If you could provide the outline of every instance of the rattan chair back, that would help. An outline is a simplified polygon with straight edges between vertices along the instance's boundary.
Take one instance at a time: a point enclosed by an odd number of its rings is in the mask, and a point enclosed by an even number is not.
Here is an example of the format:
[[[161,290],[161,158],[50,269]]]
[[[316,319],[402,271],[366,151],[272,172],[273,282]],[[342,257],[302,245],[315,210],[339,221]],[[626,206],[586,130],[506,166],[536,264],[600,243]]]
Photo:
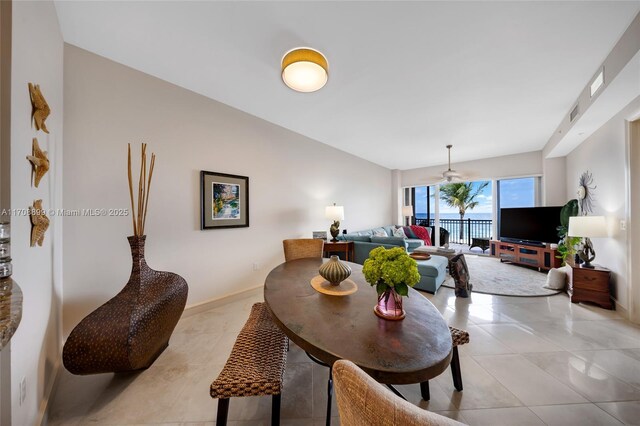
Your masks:
[[[287,262],[298,259],[305,258],[323,258],[323,250],[324,240],[320,239],[287,239],[283,240],[283,244],[285,259]]]
[[[345,360],[339,360],[333,364],[333,376],[341,426],[375,425],[379,424],[403,426],[454,426],[463,424],[435,413],[430,412],[408,402],[395,395],[383,385],[377,382],[352,362]]]

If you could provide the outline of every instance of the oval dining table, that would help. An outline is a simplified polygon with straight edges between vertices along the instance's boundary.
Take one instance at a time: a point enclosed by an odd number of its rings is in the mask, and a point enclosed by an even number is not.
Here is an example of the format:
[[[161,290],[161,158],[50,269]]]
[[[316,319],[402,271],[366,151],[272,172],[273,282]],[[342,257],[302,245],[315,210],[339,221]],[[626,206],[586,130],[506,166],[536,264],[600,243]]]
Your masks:
[[[346,359],[353,362],[379,382],[387,385],[420,383],[425,384],[428,395],[428,381],[442,373],[450,364],[452,353],[452,343],[450,331],[444,319],[432,303],[414,289],[409,288],[409,295],[403,301],[406,317],[399,321],[384,320],[375,315],[374,308],[377,303],[377,292],[365,280],[361,265],[349,262],[352,272],[350,278],[357,286],[357,292],[342,296],[326,295],[315,290],[310,284],[312,279],[318,275],[318,269],[326,259],[309,258],[286,262],[273,269],[265,279],[264,298],[275,322],[289,339],[313,357],[330,367],[338,359]],[[332,385],[330,374],[329,387],[329,405]]]

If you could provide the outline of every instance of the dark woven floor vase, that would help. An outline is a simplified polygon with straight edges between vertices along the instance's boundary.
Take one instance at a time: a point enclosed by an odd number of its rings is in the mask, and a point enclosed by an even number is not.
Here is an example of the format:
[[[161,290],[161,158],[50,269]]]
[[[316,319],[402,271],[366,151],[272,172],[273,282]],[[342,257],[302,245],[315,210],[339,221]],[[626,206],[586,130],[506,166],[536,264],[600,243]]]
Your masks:
[[[146,263],[144,255],[145,236],[138,237],[132,236],[127,238],[131,247],[133,262],[131,277],[120,293],[87,316],[74,328],[65,343],[63,351],[63,362],[66,369],[73,374],[83,375],[114,372],[125,372],[148,368],[168,345],[169,339],[185,307],[188,291],[188,286],[185,280],[177,274],[152,270]]]

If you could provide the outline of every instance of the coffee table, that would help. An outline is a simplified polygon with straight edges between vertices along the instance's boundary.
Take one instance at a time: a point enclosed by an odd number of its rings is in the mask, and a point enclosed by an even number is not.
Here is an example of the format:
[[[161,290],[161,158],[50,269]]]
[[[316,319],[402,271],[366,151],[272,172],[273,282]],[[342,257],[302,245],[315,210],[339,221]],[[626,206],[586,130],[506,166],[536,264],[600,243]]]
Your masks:
[[[414,249],[413,252],[422,253],[426,253],[434,255],[446,257],[449,261],[455,256],[463,252],[461,250],[449,249],[444,249],[432,246],[421,246]]]

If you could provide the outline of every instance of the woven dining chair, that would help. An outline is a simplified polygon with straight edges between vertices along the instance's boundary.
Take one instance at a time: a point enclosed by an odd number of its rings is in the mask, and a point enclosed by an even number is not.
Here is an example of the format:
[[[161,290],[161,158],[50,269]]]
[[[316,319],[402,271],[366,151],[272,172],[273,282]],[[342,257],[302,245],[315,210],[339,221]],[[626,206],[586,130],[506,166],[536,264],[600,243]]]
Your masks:
[[[383,385],[377,382],[353,363],[347,360],[340,360],[333,363],[333,375],[341,426],[389,425],[406,426],[454,426],[463,424],[435,413],[430,412],[412,404],[395,395]]]
[[[283,240],[283,244],[285,259],[287,262],[298,259],[305,258],[323,258],[323,250],[324,240],[320,239],[287,239]]]

